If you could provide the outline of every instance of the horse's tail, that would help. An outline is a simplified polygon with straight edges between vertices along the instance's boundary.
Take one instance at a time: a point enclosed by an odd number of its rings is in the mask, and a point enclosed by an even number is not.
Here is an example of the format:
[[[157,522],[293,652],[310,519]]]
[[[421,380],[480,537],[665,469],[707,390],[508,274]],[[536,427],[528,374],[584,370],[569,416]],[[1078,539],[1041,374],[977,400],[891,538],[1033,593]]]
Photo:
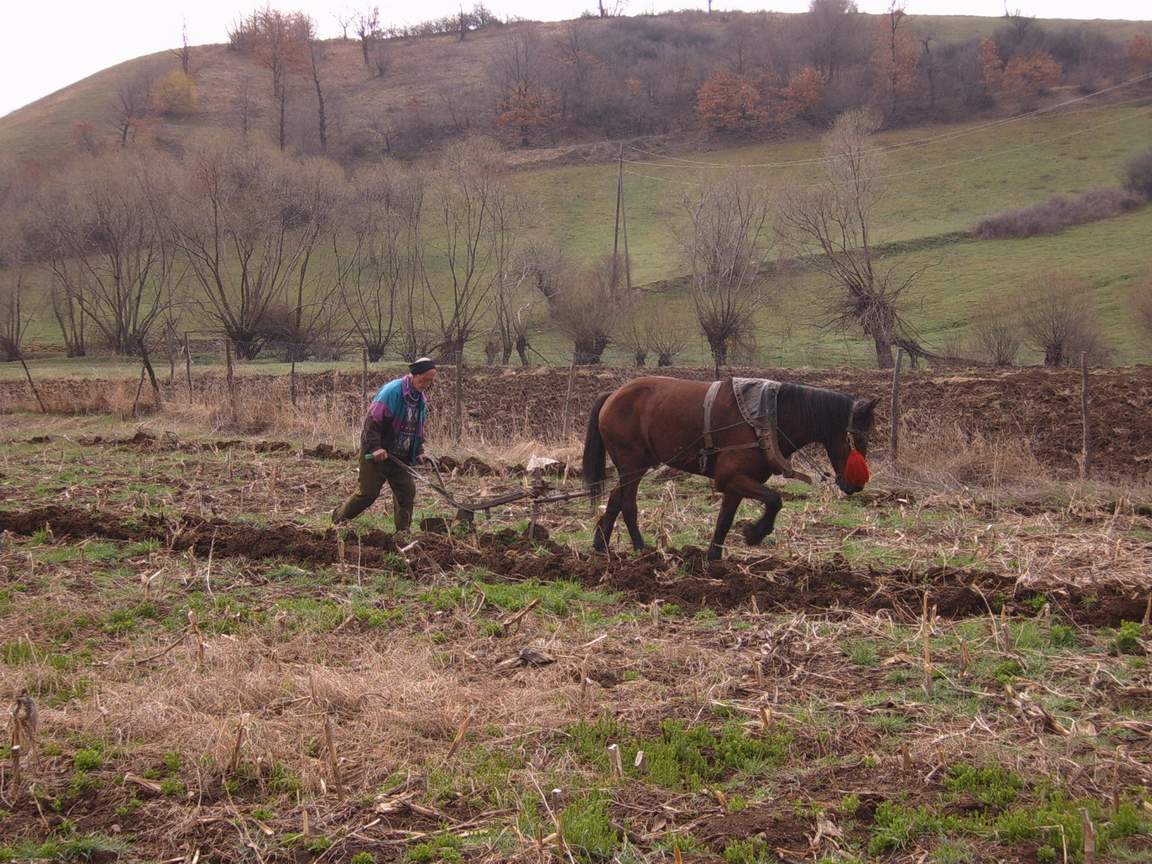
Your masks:
[[[603,394],[597,398],[591,409],[587,427],[582,459],[582,470],[584,483],[592,491],[594,498],[602,495],[606,473],[606,450],[599,426],[599,417],[602,407],[611,394]]]

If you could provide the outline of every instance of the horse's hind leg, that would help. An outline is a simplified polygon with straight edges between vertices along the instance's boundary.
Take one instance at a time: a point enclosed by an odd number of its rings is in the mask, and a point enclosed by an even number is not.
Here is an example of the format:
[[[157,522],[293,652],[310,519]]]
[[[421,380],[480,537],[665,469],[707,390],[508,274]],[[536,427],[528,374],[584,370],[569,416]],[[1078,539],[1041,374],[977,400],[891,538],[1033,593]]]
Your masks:
[[[645,468],[630,474],[627,480],[627,485],[622,486],[622,512],[634,549],[638,551],[646,547],[638,525],[638,509],[637,502],[638,486],[646,470]]]
[[[622,492],[618,487],[610,495],[604,513],[598,521],[594,532],[593,545],[594,550],[598,552],[607,552],[609,547],[611,537],[617,517],[621,510]]]
[[[715,561],[721,558],[725,539],[730,530],[735,516],[743,497],[739,493],[725,492],[723,496],[715,530],[707,555],[708,560]]]

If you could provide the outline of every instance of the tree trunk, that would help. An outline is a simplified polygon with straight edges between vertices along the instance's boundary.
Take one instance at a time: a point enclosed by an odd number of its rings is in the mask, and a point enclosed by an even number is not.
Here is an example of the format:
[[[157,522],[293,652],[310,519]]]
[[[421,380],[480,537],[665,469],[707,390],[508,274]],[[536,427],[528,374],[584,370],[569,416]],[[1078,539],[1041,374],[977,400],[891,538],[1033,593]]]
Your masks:
[[[721,374],[721,367],[728,365],[728,348],[727,341],[722,339],[718,339],[714,341],[709,339],[711,353],[713,357],[715,378],[720,380]]]
[[[282,89],[278,100],[279,104],[278,139],[279,149],[284,150],[286,142],[286,92]]]
[[[317,76],[315,84],[318,102],[318,129],[321,151],[327,153],[327,133],[325,103],[319,78]]]
[[[873,337],[878,369],[892,369],[895,364],[893,352],[893,344],[891,339],[885,336],[879,335],[874,335]]]
[[[529,364],[527,354],[527,352],[529,345],[528,339],[524,336],[517,336],[515,347],[520,360],[522,367],[527,368]]]

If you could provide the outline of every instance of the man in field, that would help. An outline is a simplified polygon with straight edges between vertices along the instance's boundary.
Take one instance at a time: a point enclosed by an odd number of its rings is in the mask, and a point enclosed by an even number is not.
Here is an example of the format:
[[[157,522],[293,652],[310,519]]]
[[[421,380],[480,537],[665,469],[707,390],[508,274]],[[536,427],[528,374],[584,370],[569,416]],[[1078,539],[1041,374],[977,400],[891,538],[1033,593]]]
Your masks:
[[[424,427],[427,410],[427,391],[433,386],[437,373],[436,363],[425,356],[409,365],[409,374],[385,384],[373,399],[363,425],[358,462],[358,490],[332,512],[333,524],[354,518],[376,501],[385,482],[391,486],[395,503],[394,522],[397,531],[407,531],[411,524],[415,494],[415,484],[408,467],[423,461]]]

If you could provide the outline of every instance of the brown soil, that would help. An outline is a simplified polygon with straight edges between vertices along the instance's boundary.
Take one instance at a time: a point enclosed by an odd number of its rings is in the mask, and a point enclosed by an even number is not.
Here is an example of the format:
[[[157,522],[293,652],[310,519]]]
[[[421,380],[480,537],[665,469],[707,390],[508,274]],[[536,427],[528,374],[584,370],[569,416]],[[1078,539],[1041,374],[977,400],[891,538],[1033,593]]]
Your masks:
[[[471,536],[467,542],[439,533],[420,533],[411,566],[417,577],[430,563],[435,570],[481,566],[502,579],[550,581],[562,579],[624,593],[643,603],[670,602],[689,610],[705,607],[722,610],[755,605],[762,611],[800,611],[826,613],[889,610],[911,617],[918,616],[925,590],[943,618],[984,615],[1003,606],[1010,613],[1028,615],[1035,612],[1027,602],[1041,592],[1061,614],[1083,625],[1116,625],[1123,620],[1141,620],[1147,599],[1116,585],[1098,584],[1091,589],[1055,584],[1018,590],[1014,578],[992,572],[943,567],[880,570],[855,568],[839,556],[819,562],[770,556],[747,563],[737,561],[707,562],[698,548],[654,551],[633,559],[583,555],[547,540],[530,540],[511,529]],[[378,531],[346,535],[342,541],[333,529],[321,532],[290,524],[264,526],[191,516],[167,517],[145,515],[129,518],[113,512],[51,506],[0,512],[0,530],[28,536],[48,526],[55,539],[95,536],[124,541],[158,540],[174,551],[192,550],[197,556],[279,559],[308,564],[358,562],[366,568],[395,567],[398,546],[394,536]]]

